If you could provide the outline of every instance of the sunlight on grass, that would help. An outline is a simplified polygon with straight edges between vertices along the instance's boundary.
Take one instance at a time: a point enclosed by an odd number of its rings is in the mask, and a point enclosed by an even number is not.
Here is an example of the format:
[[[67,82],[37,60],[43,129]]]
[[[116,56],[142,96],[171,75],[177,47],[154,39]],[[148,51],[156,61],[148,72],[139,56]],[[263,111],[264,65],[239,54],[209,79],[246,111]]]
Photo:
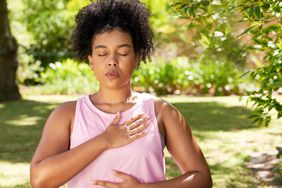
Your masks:
[[[21,116],[19,116],[17,120],[9,120],[5,121],[6,124],[16,126],[33,126],[37,124],[40,118],[41,117],[28,117],[25,115]]]
[[[0,161],[0,187],[13,187],[22,184],[26,184],[24,183],[29,182],[29,163],[13,163],[5,161]]]
[[[80,96],[61,95],[27,95],[29,96],[25,96],[24,98],[30,100],[38,101],[42,102],[55,103],[55,104],[62,103],[66,101],[76,100],[76,99],[80,97]]]

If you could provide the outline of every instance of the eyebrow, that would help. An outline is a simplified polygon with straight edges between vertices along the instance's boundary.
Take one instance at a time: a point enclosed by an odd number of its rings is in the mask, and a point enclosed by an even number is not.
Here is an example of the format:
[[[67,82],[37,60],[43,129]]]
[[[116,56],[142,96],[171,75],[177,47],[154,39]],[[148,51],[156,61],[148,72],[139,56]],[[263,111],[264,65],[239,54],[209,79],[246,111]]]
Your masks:
[[[131,48],[131,45],[127,44],[122,44],[117,47],[119,48],[126,47]],[[107,48],[107,46],[103,45],[97,45],[97,47],[96,45],[94,49],[101,48]]]

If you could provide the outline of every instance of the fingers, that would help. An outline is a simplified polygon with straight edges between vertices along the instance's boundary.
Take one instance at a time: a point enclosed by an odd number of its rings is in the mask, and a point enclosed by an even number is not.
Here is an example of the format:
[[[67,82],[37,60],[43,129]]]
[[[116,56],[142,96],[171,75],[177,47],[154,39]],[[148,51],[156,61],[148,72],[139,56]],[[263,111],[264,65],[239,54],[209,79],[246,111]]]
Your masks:
[[[128,126],[135,122],[136,121],[142,121],[143,119],[142,118],[146,115],[144,114],[140,114],[137,116],[132,118],[123,125],[124,126]]]
[[[139,114],[139,115],[133,118],[132,118],[128,121],[123,124],[119,127],[122,131],[124,131],[127,136],[127,138],[131,141],[133,141],[146,135],[147,134],[144,130],[149,126],[150,122],[149,118],[147,116],[146,118],[144,114]]]
[[[129,136],[130,143],[131,142],[132,142],[147,135],[149,132],[150,131],[142,131],[144,132],[137,133],[131,136]]]
[[[119,111],[111,123],[112,124],[118,124],[119,121],[121,116],[120,113]]]
[[[123,172],[115,170],[112,171],[114,171],[114,175],[115,175],[121,178],[121,179],[128,180],[132,177],[132,176]]]
[[[148,121],[144,123],[137,126],[136,125],[134,129],[129,129],[129,133],[131,137],[132,136],[143,131],[144,130],[149,126],[150,122]]]
[[[148,117],[144,117],[142,118],[137,120],[129,125],[127,125],[128,129],[131,130],[132,130],[140,126],[141,125],[143,125],[150,122]]]
[[[114,175],[115,175],[124,180],[123,182],[119,183],[109,182],[110,181],[97,180],[93,181],[93,185],[98,185],[108,188],[116,188],[121,187],[121,183],[125,182],[126,181],[128,181],[135,178],[133,176],[120,171],[114,170],[112,171],[114,171]]]
[[[108,188],[118,188],[120,185],[120,183],[116,183],[105,181],[99,180],[97,180],[93,182],[93,185],[98,185]]]

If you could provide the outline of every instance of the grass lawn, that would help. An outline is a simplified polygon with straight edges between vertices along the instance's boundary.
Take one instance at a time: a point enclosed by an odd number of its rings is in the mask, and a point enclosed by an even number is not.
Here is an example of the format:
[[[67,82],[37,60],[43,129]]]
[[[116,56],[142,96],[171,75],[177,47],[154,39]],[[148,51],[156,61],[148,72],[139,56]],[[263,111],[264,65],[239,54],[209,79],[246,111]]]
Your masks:
[[[265,128],[259,128],[251,125],[251,121],[246,118],[251,112],[245,106],[244,100],[240,103],[238,97],[163,97],[175,105],[182,113],[185,117],[200,145],[205,155],[210,166],[214,182],[214,187],[218,188],[247,187],[266,187],[264,184],[257,182],[251,170],[245,168],[244,164],[253,153],[275,151],[275,146],[282,144],[282,119],[272,121],[269,127]],[[27,96],[21,101],[0,103],[0,187],[3,188],[13,187],[22,188],[30,187],[29,182],[29,162],[40,137],[44,122],[52,109],[59,103],[68,100],[75,99],[75,97],[61,96]],[[169,179],[179,174],[177,167],[169,155],[165,150],[167,168],[166,174]]]

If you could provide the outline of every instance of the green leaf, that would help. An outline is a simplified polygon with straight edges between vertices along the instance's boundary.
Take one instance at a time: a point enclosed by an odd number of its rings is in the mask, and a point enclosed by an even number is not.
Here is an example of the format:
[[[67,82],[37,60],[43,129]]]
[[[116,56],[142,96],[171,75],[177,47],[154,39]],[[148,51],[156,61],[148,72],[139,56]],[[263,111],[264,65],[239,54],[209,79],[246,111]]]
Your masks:
[[[257,26],[259,24],[257,23],[248,28],[236,37],[237,38],[239,38],[243,35],[247,33]]]
[[[259,20],[263,17],[263,12],[262,14],[261,10],[259,6],[256,6],[254,9],[254,14],[256,19]]]
[[[282,111],[280,111],[279,113],[278,111],[277,118],[278,119],[282,117]]]

